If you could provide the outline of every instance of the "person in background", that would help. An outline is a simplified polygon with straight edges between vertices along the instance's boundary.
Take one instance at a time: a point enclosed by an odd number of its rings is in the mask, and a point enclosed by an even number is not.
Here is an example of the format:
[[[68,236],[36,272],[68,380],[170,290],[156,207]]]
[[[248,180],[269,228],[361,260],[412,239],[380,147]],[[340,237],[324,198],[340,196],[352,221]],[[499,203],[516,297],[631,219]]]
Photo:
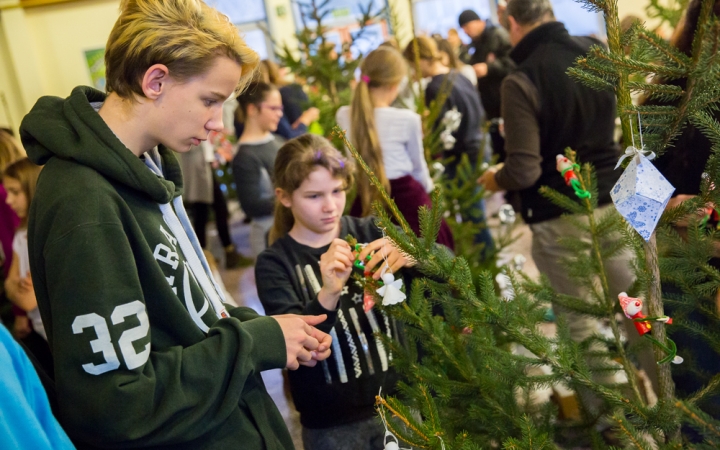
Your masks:
[[[230,269],[236,268],[251,261],[240,255],[231,239],[229,229],[229,213],[225,197],[213,173],[213,165],[217,163],[217,158],[211,136],[210,139],[192,147],[188,152],[179,154],[179,159],[183,175],[183,197],[186,203],[195,233],[202,248],[207,249],[207,235],[206,230],[211,207],[214,211],[216,228],[225,256],[225,268]],[[212,133],[219,137],[225,137],[224,133]],[[226,150],[231,155],[231,149]]]
[[[245,89],[260,61],[227,17],[199,0],[124,0],[105,47],[107,94],[88,87],[76,87],[67,99],[42,97],[23,120],[20,128],[23,144],[32,162],[43,165],[29,217],[28,232],[31,272],[37,300],[54,357],[59,422],[81,448],[161,448],[222,449],[240,446],[250,449],[293,449],[293,443],[282,417],[263,384],[261,371],[279,368],[297,369],[301,364],[312,365],[330,356],[330,337],[313,326],[326,318],[294,315],[263,317],[251,309],[226,305],[221,288],[213,282],[211,272],[182,204],[182,172],[173,152],[185,152],[207,138],[210,131],[223,132],[223,102]]]
[[[432,206],[428,193],[434,187],[424,154],[421,116],[411,111],[390,106],[397,97],[400,83],[407,74],[407,65],[401,53],[388,46],[381,46],[367,55],[361,65],[361,80],[356,86],[350,106],[341,106],[336,115],[337,124],[348,132],[349,139],[391,196],[415,233],[420,234],[418,210],[420,206]],[[357,182],[357,196],[349,214],[356,217],[364,217],[372,214],[372,203],[379,198],[379,194],[365,174],[359,174]],[[448,225],[443,220],[437,242],[452,249],[454,245],[452,235]]]
[[[12,262],[4,284],[7,297],[15,306],[23,311],[29,321],[32,331],[21,340],[37,359],[47,374],[53,374],[53,361],[47,341],[47,335],[40,314],[30,273],[28,249],[27,224],[28,214],[41,168],[33,163],[27,158],[23,158],[7,166],[3,174],[2,183],[7,193],[6,202],[20,219],[20,225],[15,233],[12,245]]]
[[[270,60],[262,60],[260,67],[260,80],[268,84],[276,86],[280,93],[284,110],[284,114],[277,126],[275,133],[287,140],[301,135],[306,133],[310,124],[319,119],[319,109],[315,107],[310,106],[310,100],[300,84],[296,83],[287,83],[281,73],[281,71],[277,64]]]
[[[7,194],[2,183],[2,173],[9,164],[25,156],[21,146],[16,140],[10,130],[2,128],[0,132],[0,264],[2,268],[3,281],[7,277],[12,261],[12,244],[16,229],[20,225],[20,220],[15,213],[6,202]],[[0,320],[11,326],[11,330],[16,337],[25,337],[32,331],[29,321],[24,311],[8,302],[4,290],[0,294],[0,306],[2,315]]]
[[[305,135],[287,142],[278,153],[275,166],[275,181],[277,200],[271,246],[258,257],[256,268],[256,280],[259,298],[268,314],[325,314],[329,319],[318,327],[333,336],[333,353],[329,359],[313,368],[302,368],[288,375],[293,401],[300,414],[304,447],[309,450],[379,450],[383,448],[384,427],[377,419],[374,406],[378,390],[391,396],[399,376],[392,368],[389,350],[376,334],[398,338],[397,326],[390,317],[376,308],[364,308],[362,287],[349,280],[355,258],[365,262],[365,272],[378,280],[385,269],[397,274],[400,269],[412,263],[386,239],[372,218],[361,219],[343,215],[347,191],[353,182],[354,165],[321,136]],[[360,244],[369,244],[360,252],[354,251],[343,238],[351,234]],[[372,254],[370,261],[364,258]]]
[[[451,47],[456,57],[462,62],[466,61],[467,53],[467,46],[462,40],[458,32],[455,28],[450,28],[447,33],[447,40]]]
[[[446,99],[434,127],[436,129],[441,126],[443,119],[448,112],[454,110],[461,114],[460,122],[457,129],[452,133],[453,143],[444,148],[443,157],[446,161],[444,174],[450,179],[455,179],[457,172],[457,167],[463,155],[467,156],[471,165],[475,167],[482,158],[483,133],[481,129],[484,113],[474,87],[458,70],[443,64],[441,53],[436,45],[436,40],[421,36],[410,42],[404,52],[404,57],[409,61],[419,60],[419,67],[423,77],[431,78],[425,92],[425,101],[428,106],[439,97],[445,95]],[[484,244],[484,251],[488,252],[494,248],[494,241],[486,225],[475,237],[475,242]],[[484,205],[482,201],[463,219],[479,223],[485,222]]]
[[[473,87],[473,92],[476,93],[475,89],[477,85],[477,78],[473,67],[461,61],[455,52],[452,46],[448,40],[440,38],[434,38],[440,58],[440,62],[446,67],[450,69],[459,71],[460,73],[470,81]]]
[[[500,87],[504,78],[514,68],[514,63],[509,55],[511,46],[507,31],[501,27],[496,26],[488,20],[482,20],[474,10],[465,10],[460,15],[458,21],[460,26],[472,40],[468,47],[465,63],[473,66],[478,80],[477,85],[481,100],[488,117],[492,123],[489,131],[492,140],[493,150],[499,157],[499,161],[504,160],[504,143],[501,134]]]
[[[250,241],[253,258],[258,256],[267,246],[267,234],[273,224],[274,194],[272,182],[275,158],[284,141],[273,133],[283,115],[283,107],[281,97],[277,88],[263,82],[252,82],[246,91],[237,98],[245,119],[243,132],[239,140],[239,149],[232,162],[233,176],[241,208],[251,220]]]
[[[562,216],[566,211],[541,195],[539,189],[545,185],[571,198],[577,198],[556,168],[556,156],[571,148],[576,151],[578,162],[593,164],[597,178],[598,204],[595,217],[600,217],[612,207],[610,191],[621,174],[614,169],[620,155],[620,149],[614,141],[614,125],[616,110],[615,94],[610,91],[597,91],[571,79],[566,71],[594,45],[603,45],[595,38],[571,36],[563,24],[556,21],[549,0],[509,0],[507,9],[513,48],[511,56],[518,66],[502,83],[502,114],[505,121],[506,148],[507,158],[504,164],[489,168],[478,181],[489,191],[507,190],[516,192],[520,196],[521,215],[532,231],[532,256],[540,272],[548,278],[552,287],[560,294],[582,298],[586,293],[570,275],[562,260],[578,256],[576,252],[565,247],[560,241],[570,236],[582,238],[582,231]],[[623,251],[605,262],[611,298],[615,297],[633,283],[632,252]],[[601,332],[599,320],[566,310],[557,304],[553,304],[554,313],[566,317],[571,338],[578,342]],[[656,365],[651,354],[639,354],[643,367],[651,377]],[[603,236],[604,245],[613,246],[621,237],[616,234]],[[591,409],[599,404],[597,398],[581,390]],[[623,320],[631,336],[637,336],[631,321]],[[606,351],[603,344],[593,343],[590,348],[594,351]],[[605,375],[604,382],[614,382],[613,375]],[[576,217],[578,221],[587,220],[583,217]]]

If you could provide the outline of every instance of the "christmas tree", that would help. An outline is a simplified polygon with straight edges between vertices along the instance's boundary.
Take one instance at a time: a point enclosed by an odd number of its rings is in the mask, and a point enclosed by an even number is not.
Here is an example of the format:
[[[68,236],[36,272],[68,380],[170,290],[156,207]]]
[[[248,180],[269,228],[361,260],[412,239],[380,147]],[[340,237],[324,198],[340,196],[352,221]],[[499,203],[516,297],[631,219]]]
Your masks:
[[[296,3],[299,9],[302,26],[296,34],[297,44],[297,52],[286,44],[276,45],[275,52],[280,64],[286,67],[297,77],[305,81],[313,88],[309,94],[312,105],[320,110],[319,122],[323,130],[330,131],[335,124],[335,115],[340,106],[349,104],[351,97],[351,85],[362,59],[353,55],[354,46],[364,39],[367,26],[384,19],[387,14],[386,8],[376,8],[372,0],[364,5],[360,5],[361,16],[357,21],[358,28],[349,33],[349,41],[343,42],[339,52],[336,43],[327,38],[330,28],[326,24],[328,17],[332,15],[331,0],[310,0]]]
[[[388,195],[383,193],[385,205],[375,205],[380,224],[399,247],[418,262],[419,276],[413,281],[407,301],[386,310],[405,323],[410,345],[392,344],[396,366],[405,376],[400,398],[378,397],[378,409],[390,428],[403,441],[417,448],[553,448],[565,442],[575,443],[582,438],[595,449],[607,446],[599,431],[610,423],[623,445],[633,448],[682,448],[681,424],[686,423],[706,439],[694,448],[718,448],[720,424],[700,409],[703,400],[715,394],[720,383],[720,374],[709,374],[709,381],[688,398],[677,398],[669,364],[674,352],[663,321],[652,322],[651,341],[658,363],[659,401],[653,406],[638,382],[637,370],[615,316],[620,310],[617,299],[609,295],[605,263],[627,247],[636,252],[637,281],[631,294],[645,298],[652,319],[665,319],[661,280],[674,282],[681,291],[666,300],[675,304],[678,314],[672,327],[689,330],[708,342],[716,353],[720,348],[720,336],[710,327],[700,325],[689,316],[690,311],[702,313],[711,325],[718,322],[717,306],[706,301],[714,298],[720,285],[720,273],[708,264],[718,232],[694,212],[718,203],[720,126],[712,115],[720,98],[718,55],[720,26],[712,11],[714,0],[703,0],[690,57],[678,51],[638,23],[621,35],[616,0],[583,0],[585,7],[604,14],[608,33],[608,49],[594,47],[569,73],[593,88],[615,90],[625,143],[644,142],[648,154],[672,151],[671,144],[689,122],[707,135],[714,145],[700,194],[665,213],[656,232],[646,242],[613,211],[596,219],[597,197],[592,166],[576,166],[571,150],[566,155],[575,171],[577,192],[591,194],[578,199],[545,190],[549,199],[566,208],[585,235],[584,239],[568,238],[566,244],[576,250],[577,258],[566,262],[568,270],[589,293],[583,299],[558,295],[542,280],[536,282],[519,273],[510,273],[514,296],[504,298],[496,293],[491,274],[473,276],[468,261],[433,245],[445,207],[440,190],[433,194],[434,208],[421,210],[421,235],[415,237]],[[549,337],[540,330],[547,303],[561,304],[569,310],[605,320],[611,328],[607,336],[594,335],[581,342],[572,341],[566,321],[557,322],[557,336]],[[561,384],[579,393],[580,419],[558,421],[555,405],[533,400],[536,389]],[[639,91],[651,98],[673,101],[670,105],[636,107],[631,103],[630,91]],[[688,238],[682,242],[672,226],[682,220],[688,221]],[[621,233],[626,238],[611,246],[604,245],[601,238],[610,233]],[[383,189],[356,152],[352,152],[379,190]],[[631,124],[639,111],[644,135],[639,136],[639,123]],[[443,316],[433,315],[433,305],[442,305]],[[613,373],[615,383],[596,381]],[[685,79],[684,88],[666,81]]]

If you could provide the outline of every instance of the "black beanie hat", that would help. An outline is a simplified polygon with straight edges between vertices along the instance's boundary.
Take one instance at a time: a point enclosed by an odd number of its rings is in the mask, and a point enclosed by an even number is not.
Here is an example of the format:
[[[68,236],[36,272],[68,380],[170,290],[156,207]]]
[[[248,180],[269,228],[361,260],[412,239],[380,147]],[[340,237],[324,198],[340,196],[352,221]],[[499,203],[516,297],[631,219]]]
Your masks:
[[[465,10],[460,14],[458,20],[460,28],[469,22],[476,20],[481,20],[477,13],[475,11],[471,10]]]

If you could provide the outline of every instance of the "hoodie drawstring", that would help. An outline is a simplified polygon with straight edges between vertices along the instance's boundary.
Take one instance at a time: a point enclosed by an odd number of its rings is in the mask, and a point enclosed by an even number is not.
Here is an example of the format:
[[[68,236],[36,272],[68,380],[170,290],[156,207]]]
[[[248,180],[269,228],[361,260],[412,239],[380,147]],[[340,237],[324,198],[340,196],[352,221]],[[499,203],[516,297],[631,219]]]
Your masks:
[[[178,196],[173,199],[172,203],[159,204],[164,220],[177,240],[193,275],[209,300],[218,318],[226,318],[230,316],[223,304],[225,300],[224,294],[214,279],[210,268],[183,205],[182,196]],[[145,164],[157,175],[164,178],[160,156],[157,148],[145,154]],[[196,323],[205,333],[209,329],[204,323],[200,324],[196,319]],[[186,302],[192,300],[186,298]]]

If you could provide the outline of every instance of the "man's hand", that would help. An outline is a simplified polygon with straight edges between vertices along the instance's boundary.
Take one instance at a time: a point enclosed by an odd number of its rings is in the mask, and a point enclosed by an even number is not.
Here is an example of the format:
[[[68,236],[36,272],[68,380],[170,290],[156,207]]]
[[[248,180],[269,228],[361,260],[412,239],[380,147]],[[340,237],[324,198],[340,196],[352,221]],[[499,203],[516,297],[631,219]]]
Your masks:
[[[475,71],[475,73],[478,78],[482,78],[486,76],[488,72],[488,68],[487,63],[477,63],[472,66]]]
[[[313,367],[319,361],[326,359],[330,354],[331,337],[317,329],[314,326],[326,320],[327,315],[313,316],[303,316],[291,314],[284,315],[272,316],[278,323],[282,330],[285,341],[287,357],[286,367],[291,370],[296,370],[301,364],[306,366]]]
[[[395,274],[401,267],[409,267],[415,265],[415,261],[410,258],[401,252],[389,239],[382,238],[369,243],[359,254],[358,259],[365,262],[365,258],[373,252],[375,252],[371,259],[365,263],[365,275],[369,274],[375,268],[380,265],[379,269],[373,273],[373,278],[376,280],[380,279],[383,265],[386,259],[389,270]]]
[[[497,165],[488,168],[481,176],[477,181],[478,184],[484,187],[485,190],[492,192],[498,191],[502,189],[496,182],[495,175],[502,167],[501,165]]]

